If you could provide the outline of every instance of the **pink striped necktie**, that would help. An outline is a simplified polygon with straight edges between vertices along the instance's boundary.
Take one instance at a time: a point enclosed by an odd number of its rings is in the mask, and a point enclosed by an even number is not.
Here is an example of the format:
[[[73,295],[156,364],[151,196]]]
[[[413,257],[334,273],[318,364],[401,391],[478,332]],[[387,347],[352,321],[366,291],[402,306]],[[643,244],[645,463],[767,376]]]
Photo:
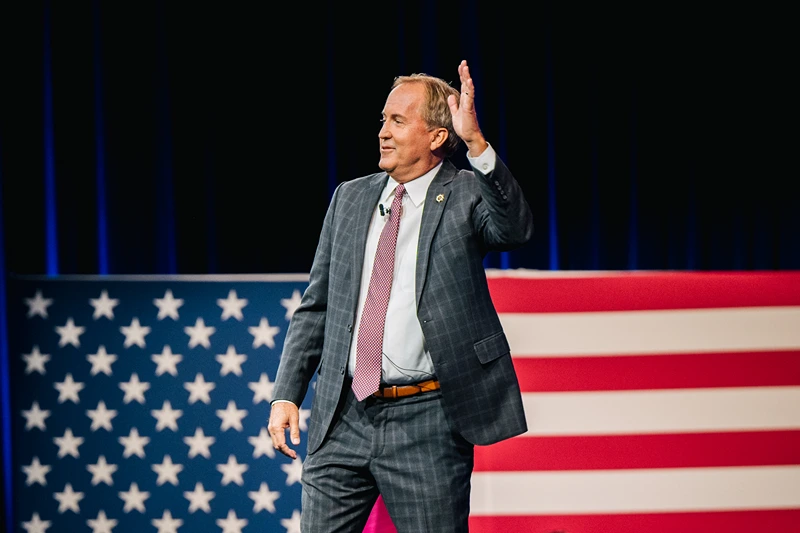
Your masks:
[[[382,359],[382,348],[386,315],[391,289],[395,260],[395,252],[402,209],[402,199],[405,191],[404,185],[399,184],[395,190],[394,199],[389,211],[389,220],[385,225],[380,236],[358,333],[356,365],[353,378],[352,389],[359,402],[378,390],[380,382]]]

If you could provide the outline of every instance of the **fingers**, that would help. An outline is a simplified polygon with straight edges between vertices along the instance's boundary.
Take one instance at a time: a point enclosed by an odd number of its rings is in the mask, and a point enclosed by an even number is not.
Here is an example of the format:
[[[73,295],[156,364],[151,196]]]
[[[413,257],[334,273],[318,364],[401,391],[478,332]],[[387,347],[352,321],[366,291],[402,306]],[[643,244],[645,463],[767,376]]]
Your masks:
[[[289,445],[284,444],[275,448],[283,454],[293,459],[297,459],[297,452],[292,449],[287,446]]]
[[[463,59],[458,68],[460,78],[462,85],[470,78],[468,63]]]
[[[474,85],[470,77],[465,83],[462,83],[462,88],[461,95],[462,99],[466,98],[470,100],[474,100]]]
[[[462,60],[458,68],[461,84],[461,97],[463,102],[465,98],[474,100],[474,84],[470,74],[469,68],[466,60]]]
[[[283,454],[293,459],[297,459],[297,453],[287,444],[285,440],[284,430],[283,428],[279,431],[273,433],[270,428],[270,432],[272,439],[274,448]]]
[[[289,429],[292,443],[297,446],[300,442],[299,415],[298,409],[294,404],[288,403],[276,403],[272,408],[269,421],[268,428],[273,444],[274,449],[291,458],[296,460],[297,456],[296,451],[290,448],[286,442],[285,431]]]
[[[273,448],[279,451],[283,454],[292,458],[296,458],[296,453],[286,444],[285,435],[285,427],[275,427],[271,421],[268,429],[273,443]]]

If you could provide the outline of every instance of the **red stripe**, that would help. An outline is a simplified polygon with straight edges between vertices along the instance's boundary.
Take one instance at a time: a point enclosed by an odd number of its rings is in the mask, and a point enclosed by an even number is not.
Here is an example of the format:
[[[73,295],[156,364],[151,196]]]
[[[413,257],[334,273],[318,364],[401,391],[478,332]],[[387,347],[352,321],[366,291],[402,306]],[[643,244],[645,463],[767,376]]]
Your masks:
[[[531,358],[515,356],[513,360],[522,392],[587,391],[728,387],[757,386],[781,386],[800,385],[800,350],[783,351],[679,354],[638,356],[566,357],[537,357]]]
[[[789,306],[800,305],[800,272],[760,272],[701,273],[676,272],[672,273],[640,273],[634,272],[603,276],[550,278],[489,278],[489,286],[495,306],[500,313],[609,311],[771,306]]]
[[[800,430],[780,431],[732,432],[686,434],[556,437],[515,437],[490,446],[476,446],[475,451],[475,472],[588,470],[738,466],[800,465]]]
[[[495,533],[499,532],[520,533],[665,533],[687,532],[722,533],[795,533],[800,531],[800,509],[789,509],[785,510],[765,510],[743,511],[643,514],[619,514],[547,516],[470,516],[469,523],[471,533]]]

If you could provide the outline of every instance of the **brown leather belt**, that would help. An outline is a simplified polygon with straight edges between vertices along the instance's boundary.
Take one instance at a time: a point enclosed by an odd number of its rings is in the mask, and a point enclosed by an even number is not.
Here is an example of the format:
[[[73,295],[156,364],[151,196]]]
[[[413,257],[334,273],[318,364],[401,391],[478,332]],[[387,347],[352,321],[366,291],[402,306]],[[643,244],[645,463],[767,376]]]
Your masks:
[[[395,386],[389,385],[381,385],[378,391],[372,394],[375,396],[381,398],[398,398],[411,396],[422,393],[434,391],[440,389],[440,384],[438,380],[430,380],[411,385],[399,385]]]

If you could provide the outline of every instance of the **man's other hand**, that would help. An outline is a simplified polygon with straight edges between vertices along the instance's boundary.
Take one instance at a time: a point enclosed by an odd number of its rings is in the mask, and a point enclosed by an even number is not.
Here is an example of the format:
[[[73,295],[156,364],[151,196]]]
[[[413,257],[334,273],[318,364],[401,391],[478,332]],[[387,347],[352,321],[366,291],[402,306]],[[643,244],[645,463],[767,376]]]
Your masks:
[[[268,426],[268,430],[272,440],[274,448],[292,459],[297,459],[297,452],[288,446],[286,440],[285,430],[289,429],[290,436],[292,444],[296,445],[300,444],[299,414],[299,409],[294,403],[288,402],[277,402],[272,405]]]

